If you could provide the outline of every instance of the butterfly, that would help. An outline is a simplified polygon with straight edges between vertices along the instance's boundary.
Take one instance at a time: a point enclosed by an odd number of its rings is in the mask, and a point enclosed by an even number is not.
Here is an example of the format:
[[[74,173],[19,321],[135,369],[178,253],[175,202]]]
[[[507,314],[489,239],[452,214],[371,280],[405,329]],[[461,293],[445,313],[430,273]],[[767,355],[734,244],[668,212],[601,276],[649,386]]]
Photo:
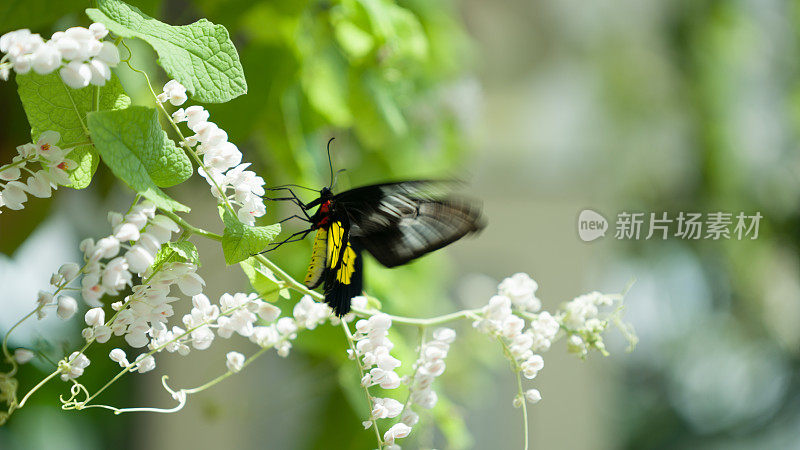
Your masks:
[[[281,222],[297,217],[310,223],[309,228],[293,234],[265,251],[270,251],[286,243],[304,239],[308,234],[315,232],[310,263],[303,284],[310,289],[315,289],[324,283],[324,300],[339,318],[350,311],[352,298],[361,294],[363,289],[363,251],[367,252],[385,267],[396,267],[450,244],[469,234],[480,232],[485,227],[480,202],[452,194],[461,183],[450,180],[421,180],[390,182],[359,187],[336,194],[332,192],[334,181],[333,168],[330,162],[330,141],[328,141],[328,154],[331,171],[331,185],[318,191],[319,197],[308,203],[303,203],[291,189],[289,184],[271,190],[288,190],[291,196],[272,200],[290,200],[301,208],[303,216],[294,215]]]

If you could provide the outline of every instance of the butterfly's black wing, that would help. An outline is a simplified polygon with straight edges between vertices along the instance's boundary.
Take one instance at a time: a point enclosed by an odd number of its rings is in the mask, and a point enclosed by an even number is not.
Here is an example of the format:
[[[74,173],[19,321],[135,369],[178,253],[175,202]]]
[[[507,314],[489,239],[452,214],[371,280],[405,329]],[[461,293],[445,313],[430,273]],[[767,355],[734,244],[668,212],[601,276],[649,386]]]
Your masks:
[[[337,210],[346,214],[350,224],[350,239],[357,246],[365,249],[387,268],[404,264],[427,253],[441,248],[470,233],[480,231],[484,226],[479,203],[455,196],[451,193],[460,183],[451,181],[419,180],[380,184],[357,188],[336,195],[333,201]]]

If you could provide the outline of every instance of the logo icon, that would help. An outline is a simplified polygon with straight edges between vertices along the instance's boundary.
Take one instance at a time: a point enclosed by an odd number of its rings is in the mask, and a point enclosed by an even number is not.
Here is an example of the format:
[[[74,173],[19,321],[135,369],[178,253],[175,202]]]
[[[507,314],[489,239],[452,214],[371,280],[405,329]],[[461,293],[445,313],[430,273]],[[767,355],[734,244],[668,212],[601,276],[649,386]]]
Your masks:
[[[578,232],[580,239],[586,242],[591,242],[605,235],[608,228],[608,222],[604,216],[597,212],[590,209],[585,209],[580,212],[578,219]]]

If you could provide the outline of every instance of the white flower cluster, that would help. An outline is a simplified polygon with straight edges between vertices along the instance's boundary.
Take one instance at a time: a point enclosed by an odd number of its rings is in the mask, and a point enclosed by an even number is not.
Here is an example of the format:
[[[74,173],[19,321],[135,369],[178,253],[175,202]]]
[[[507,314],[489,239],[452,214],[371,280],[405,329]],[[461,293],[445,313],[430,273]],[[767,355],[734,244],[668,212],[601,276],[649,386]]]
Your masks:
[[[499,294],[492,297],[487,306],[483,308],[482,317],[472,325],[481,332],[495,336],[502,340],[507,347],[509,355],[519,367],[524,377],[530,379],[535,378],[544,366],[544,361],[541,355],[533,353],[535,348],[537,352],[550,347],[550,342],[555,335],[547,319],[550,315],[544,312],[538,316],[543,319],[544,326],[523,331],[525,327],[525,320],[513,313],[512,305],[516,307],[517,311],[524,311],[534,303],[540,308],[540,302],[530,300],[535,298],[535,291],[539,285],[526,274],[516,274],[502,281],[498,287]],[[518,404],[522,399],[516,398],[514,404]],[[528,399],[532,401],[536,396],[532,394]],[[509,297],[508,294],[514,295],[516,301]]]
[[[517,273],[503,280],[498,287],[498,294],[509,298],[512,302],[513,306],[521,311],[528,311],[535,312],[541,309],[542,303],[535,295],[538,288],[538,283],[525,273]]]
[[[19,210],[24,208],[23,203],[27,201],[27,194],[40,198],[50,197],[58,185],[67,185],[71,183],[67,172],[74,170],[77,166],[76,162],[66,157],[73,149],[60,149],[56,144],[60,141],[61,137],[57,131],[44,131],[38,138],[36,143],[30,143],[17,147],[17,155],[13,157],[12,163],[0,166],[0,207],[4,206],[13,210]],[[26,164],[34,162],[39,163],[41,167],[38,171],[31,171]],[[20,181],[23,170],[31,175],[24,182]]]
[[[134,348],[147,346],[149,353],[165,351],[187,356],[192,349],[204,350],[210,347],[215,337],[214,327],[220,337],[229,338],[234,332],[247,337],[252,336],[258,327],[253,326],[257,318],[256,314],[266,321],[274,320],[281,312],[278,308],[261,300],[254,294],[222,294],[218,305],[213,305],[206,295],[200,293],[202,281],[194,272],[186,279],[188,273],[182,272],[190,265],[185,263],[169,263],[151,277],[155,282],[147,285],[147,289],[136,290],[141,286],[134,287],[134,295],[126,299],[125,305],[130,307],[120,311],[111,324],[112,332],[116,329],[123,330],[120,334],[126,333],[126,341]],[[170,329],[167,325],[168,319],[175,314],[170,304],[178,298],[168,297],[169,287],[174,282],[185,295],[192,295],[192,308],[189,314],[184,315],[182,321],[185,327],[174,326]],[[144,353],[139,355],[129,371],[146,372],[155,369],[155,360],[152,354]],[[229,352],[226,364],[231,371],[238,372],[244,364],[244,356],[236,352]],[[108,356],[124,368],[130,365],[123,350],[114,348]],[[95,324],[103,322],[89,317],[89,313],[100,310],[97,314],[102,314],[102,310],[96,308],[87,313],[87,324]],[[121,310],[121,302],[114,307]],[[159,276],[164,271],[167,275]]]
[[[351,358],[360,357],[364,367],[368,372],[361,381],[362,385],[366,387],[377,385],[385,389],[394,389],[400,386],[401,380],[399,376],[394,370],[402,364],[399,360],[391,356],[390,352],[394,345],[388,338],[388,331],[392,324],[391,319],[388,315],[380,313],[355,322],[356,332],[354,336],[357,354],[353,355],[351,350],[347,351]]]
[[[108,218],[114,233],[97,241],[89,238],[81,242],[80,248],[84,253],[85,266],[84,271],[85,275],[82,281],[82,296],[89,305],[99,306],[99,299],[105,294],[116,295],[127,286],[131,285],[132,274],[142,274],[154,263],[155,257],[162,245],[170,240],[172,233],[179,231],[178,226],[168,217],[156,214],[156,208],[150,201],[145,201],[132,207],[129,213],[125,215],[113,212],[109,213]],[[122,248],[127,250],[124,256],[118,256]]]
[[[433,381],[444,373],[446,366],[444,361],[449,351],[450,345],[456,338],[455,330],[448,328],[437,328],[432,335],[433,339],[423,344],[420,350],[420,357],[414,364],[415,371],[411,379],[408,407],[401,418],[401,422],[411,427],[415,425],[420,417],[411,409],[411,405],[417,405],[426,409],[431,409],[437,403],[438,399],[436,392],[432,390]]]
[[[275,322],[266,326],[256,326],[250,338],[251,341],[262,347],[274,346],[279,356],[287,357],[291,349],[291,340],[296,338],[298,329],[313,329],[327,321],[331,316],[331,309],[325,304],[316,302],[309,296],[305,294],[293,309],[293,317],[284,317],[278,318],[281,310],[273,305],[266,303],[264,309],[264,314],[258,313],[266,322]]]
[[[559,317],[564,326],[568,330],[569,336],[567,343],[570,352],[585,356],[590,348],[594,348],[600,351],[605,352],[602,334],[608,326],[608,321],[599,319],[599,307],[612,306],[614,297],[596,291],[576,297],[568,303]]]
[[[363,367],[366,372],[361,381],[362,386],[367,387],[378,385],[384,389],[395,389],[400,386],[401,380],[395,370],[401,365],[401,361],[391,356],[390,352],[394,345],[388,338],[388,331],[392,323],[391,319],[387,314],[379,313],[368,318],[357,321],[355,325],[356,331],[354,337],[356,351],[348,350],[348,354],[351,359],[360,358]],[[391,398],[384,398],[370,397],[372,408],[369,420],[362,422],[365,428],[372,427],[374,420],[397,417],[403,410],[403,404]],[[393,444],[395,439],[407,436],[411,428],[401,422],[390,428],[384,435],[384,441],[388,444]]]
[[[101,307],[92,308],[85,314],[85,321],[88,326],[83,332],[84,339],[93,339],[99,343],[104,343],[110,339],[111,335],[124,336],[125,340],[131,347],[140,348],[149,345],[151,350],[172,339],[174,333],[181,334],[182,330],[176,327],[171,332],[166,329],[166,321],[175,314],[171,304],[179,299],[170,295],[171,285],[176,285],[184,295],[195,295],[201,292],[205,282],[195,272],[197,267],[191,263],[171,262],[162,265],[157,272],[145,271],[143,278],[148,279],[145,284],[133,286],[132,293],[122,301],[113,303],[111,308],[118,312],[113,319],[105,322],[105,313]],[[188,354],[188,348],[177,345],[167,350]],[[122,278],[130,279],[130,274]]]
[[[93,23],[89,28],[75,27],[54,33],[49,41],[45,41],[39,34],[33,34],[27,29],[16,30],[0,36],[0,52],[7,53],[0,61],[0,78],[7,81],[11,68],[18,74],[26,74],[31,70],[42,75],[48,74],[60,68],[59,75],[65,84],[74,89],[84,88],[89,85],[102,86],[111,78],[111,67],[115,67],[120,61],[118,49],[112,42],[102,40],[109,32],[102,23]]]
[[[257,217],[263,216],[266,212],[262,197],[265,193],[263,179],[247,169],[250,163],[242,163],[242,154],[235,144],[228,141],[227,133],[213,122],[209,121],[210,113],[201,106],[196,105],[177,109],[171,116],[176,123],[186,122],[188,126],[195,134],[186,139],[187,143],[193,147],[198,155],[202,155],[204,168],[198,167],[198,173],[205,178],[211,187],[212,194],[222,203],[225,199],[232,204],[238,206],[237,216],[242,223],[253,225]],[[164,86],[162,93],[157,96],[158,101],[164,103],[168,101],[175,106],[181,105],[187,100],[186,88],[173,79]]]

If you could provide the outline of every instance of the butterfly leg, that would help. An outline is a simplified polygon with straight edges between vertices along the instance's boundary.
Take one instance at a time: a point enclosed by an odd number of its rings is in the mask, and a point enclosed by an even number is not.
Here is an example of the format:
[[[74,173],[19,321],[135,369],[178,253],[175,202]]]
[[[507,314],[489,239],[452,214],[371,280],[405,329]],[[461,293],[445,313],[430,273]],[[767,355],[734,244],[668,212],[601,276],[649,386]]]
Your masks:
[[[266,197],[265,200],[282,201],[291,201],[299,206],[301,210],[306,217],[307,221],[311,221],[311,218],[307,212],[308,206],[300,200],[291,188],[285,187],[276,187],[268,190],[287,190],[292,197],[286,197],[272,198]]]
[[[270,244],[272,247],[265,250],[259,253],[260,254],[266,253],[272,251],[276,249],[282,245],[287,243],[299,241],[304,239],[307,235],[313,231],[313,229],[306,229],[308,230],[303,230],[293,234],[286,239],[280,242]]]
[[[306,217],[302,217],[298,215],[293,215],[281,220],[278,222],[276,223],[282,223],[294,218],[309,222],[309,219]]]

